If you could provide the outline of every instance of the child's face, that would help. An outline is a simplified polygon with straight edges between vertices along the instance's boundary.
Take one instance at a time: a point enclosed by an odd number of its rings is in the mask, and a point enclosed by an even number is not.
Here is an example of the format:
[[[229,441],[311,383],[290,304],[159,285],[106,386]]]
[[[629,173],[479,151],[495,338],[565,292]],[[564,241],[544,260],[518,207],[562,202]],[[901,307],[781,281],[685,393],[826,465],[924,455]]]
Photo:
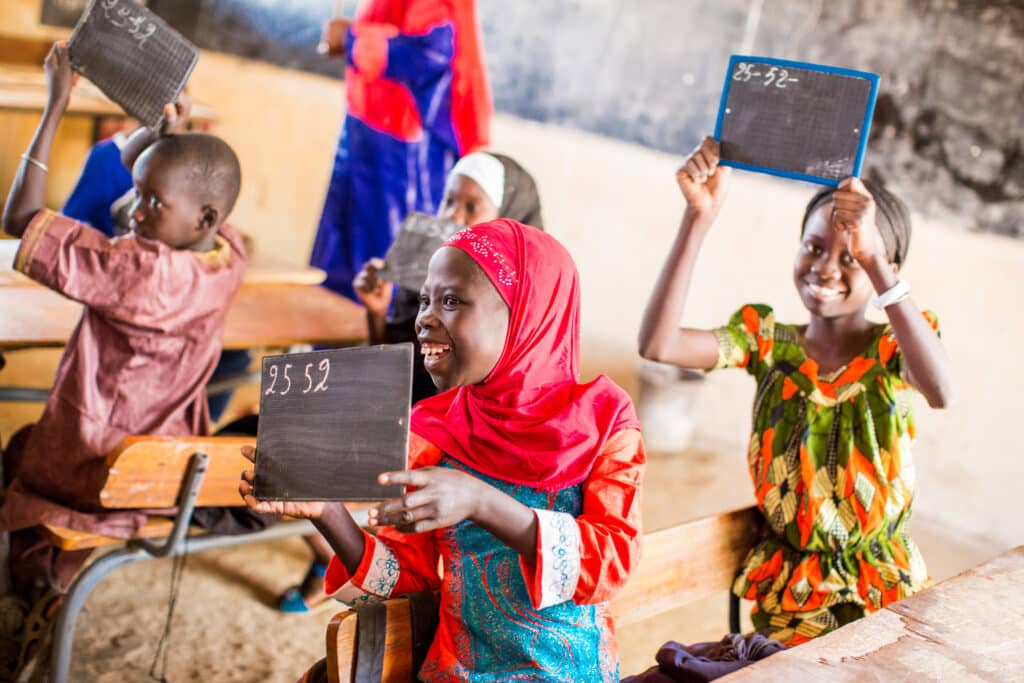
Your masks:
[[[457,175],[449,183],[439,211],[438,216],[465,226],[470,226],[498,218],[499,207],[495,206],[477,182],[465,176]]]
[[[415,326],[426,368],[437,388],[442,391],[458,386],[475,384],[483,381],[495,367],[503,352],[509,323],[509,309],[486,275],[466,253],[455,247],[441,247],[430,260],[427,278],[420,295],[420,309]]]
[[[188,171],[184,164],[170,163],[151,147],[141,154],[133,168],[132,174],[136,197],[130,208],[129,228],[138,236],[163,242],[173,248],[182,249],[189,248],[203,237],[208,230],[203,221],[203,211],[189,182]]]
[[[870,279],[849,251],[844,234],[835,229],[831,220],[833,204],[829,201],[819,207],[808,217],[794,265],[794,283],[805,306],[812,314],[827,318],[839,317],[863,311],[872,292]]]

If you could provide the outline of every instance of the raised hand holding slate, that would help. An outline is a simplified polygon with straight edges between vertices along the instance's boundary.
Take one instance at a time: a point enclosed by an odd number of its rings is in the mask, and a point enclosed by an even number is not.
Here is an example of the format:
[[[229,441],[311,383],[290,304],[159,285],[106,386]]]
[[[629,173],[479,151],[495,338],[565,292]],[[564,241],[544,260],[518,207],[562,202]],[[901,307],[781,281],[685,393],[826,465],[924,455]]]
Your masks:
[[[91,0],[81,17],[68,42],[72,67],[87,78],[128,114],[153,129],[159,126],[165,104],[176,102],[198,59],[198,49],[151,11],[132,0]]]
[[[735,55],[730,58],[714,136],[721,144],[721,164],[834,186],[844,178],[860,174],[879,83],[879,75],[834,67],[767,58]]]
[[[260,415],[257,438],[254,496],[261,500],[318,501],[375,501],[399,495],[401,488],[377,484],[380,472],[406,470],[413,347],[409,343],[290,354],[264,357],[261,384]]]
[[[425,281],[430,258],[437,249],[464,226],[439,217],[421,213],[413,212],[407,216],[398,235],[385,255],[385,267],[381,272],[381,277],[396,283],[403,288],[418,292]]]

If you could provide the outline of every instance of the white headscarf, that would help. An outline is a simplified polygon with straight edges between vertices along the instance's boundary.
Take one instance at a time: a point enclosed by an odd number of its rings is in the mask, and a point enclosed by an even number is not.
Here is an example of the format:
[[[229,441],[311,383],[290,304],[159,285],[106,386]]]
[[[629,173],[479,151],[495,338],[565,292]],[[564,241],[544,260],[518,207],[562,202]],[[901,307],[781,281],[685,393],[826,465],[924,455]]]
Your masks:
[[[474,152],[459,159],[448,175],[447,185],[450,185],[456,176],[464,176],[476,182],[496,207],[501,207],[504,199],[505,177],[505,169],[502,163],[492,155],[482,152]]]

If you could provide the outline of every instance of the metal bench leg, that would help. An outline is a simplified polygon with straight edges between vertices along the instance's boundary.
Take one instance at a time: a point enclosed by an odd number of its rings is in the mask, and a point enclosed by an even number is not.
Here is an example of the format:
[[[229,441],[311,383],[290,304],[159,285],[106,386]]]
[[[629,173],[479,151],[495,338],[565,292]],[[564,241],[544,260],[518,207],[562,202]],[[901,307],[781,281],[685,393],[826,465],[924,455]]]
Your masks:
[[[125,548],[106,554],[84,570],[72,584],[65,596],[55,624],[50,676],[51,683],[66,683],[70,666],[75,628],[79,612],[89,594],[98,582],[112,571],[121,566],[148,559],[176,554],[183,544],[199,489],[206,471],[208,456],[204,453],[194,453],[190,459],[178,500],[179,511],[170,534],[164,543],[158,544],[143,540],[133,541]]]
[[[54,628],[50,676],[51,683],[66,683],[70,666],[75,628],[80,610],[91,591],[106,575],[119,567],[150,558],[149,554],[142,550],[124,548],[110,553],[101,557],[83,571],[72,584],[64,598]]]

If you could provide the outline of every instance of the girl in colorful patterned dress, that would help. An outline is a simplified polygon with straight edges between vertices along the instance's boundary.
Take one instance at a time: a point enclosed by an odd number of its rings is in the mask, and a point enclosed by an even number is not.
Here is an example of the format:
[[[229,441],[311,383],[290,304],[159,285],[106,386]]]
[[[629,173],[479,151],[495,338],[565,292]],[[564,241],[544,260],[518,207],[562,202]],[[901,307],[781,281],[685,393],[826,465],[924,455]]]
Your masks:
[[[418,403],[412,413],[408,471],[383,473],[380,482],[415,489],[370,511],[370,523],[381,528],[375,537],[361,530],[341,504],[260,502],[251,496],[252,471],[245,472],[239,489],[251,509],[310,518],[336,551],[326,574],[327,590],[346,602],[440,588],[440,625],[418,678],[427,681],[618,681],[618,665],[608,601],[623,585],[638,560],[641,535],[639,490],[645,459],[637,418],[628,395],[604,376],[586,384],[579,384],[579,288],[577,271],[566,249],[548,234],[505,218],[457,232],[431,259],[416,325],[427,369],[441,393]]]
[[[945,407],[953,398],[950,366],[938,336],[936,316],[919,311],[898,273],[906,258],[910,235],[909,213],[901,201],[881,187],[853,178],[817,193],[806,206],[793,280],[811,319],[805,326],[777,323],[769,305],[743,305],[724,326],[710,331],[678,327],[699,249],[726,196],[731,169],[718,166],[720,148],[713,138],[705,138],[676,175],[687,205],[678,235],[649,301],[639,336],[640,354],[649,359],[695,369],[744,368],[757,381],[748,462],[758,505],[766,520],[764,537],[748,555],[732,591],[757,603],[751,619],[759,632],[791,645],[801,643],[915,592],[929,580],[923,559],[906,532],[915,480],[910,449],[915,430],[909,390],[918,390],[933,408]],[[872,291],[879,293],[872,302],[887,313],[889,324],[875,325],[864,318]]]

